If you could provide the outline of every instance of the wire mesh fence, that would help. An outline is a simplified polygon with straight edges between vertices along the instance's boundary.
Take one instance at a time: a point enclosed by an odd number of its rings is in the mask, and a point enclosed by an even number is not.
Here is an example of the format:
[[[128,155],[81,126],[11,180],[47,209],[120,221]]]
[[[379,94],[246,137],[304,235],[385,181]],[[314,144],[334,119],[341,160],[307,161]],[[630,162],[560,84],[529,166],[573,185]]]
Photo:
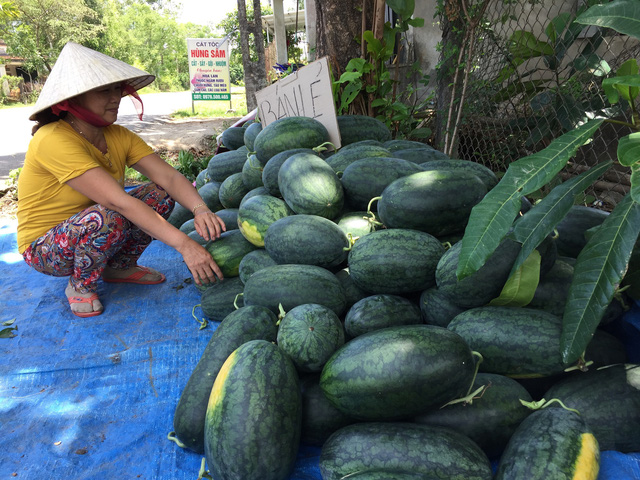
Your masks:
[[[459,125],[459,140],[456,157],[478,162],[497,172],[504,171],[511,162],[541,150],[561,134],[572,130],[586,119],[603,116],[615,120],[631,122],[631,112],[622,102],[611,105],[602,87],[602,79],[612,75],[628,60],[640,58],[640,43],[631,37],[620,35],[611,30],[577,24],[574,20],[583,2],[575,0],[561,2],[518,0],[512,2],[496,1],[488,10],[474,49],[474,63],[467,92],[462,120]],[[591,142],[580,150],[558,177],[558,181],[572,177],[605,160],[616,160],[617,140],[630,132],[628,128],[614,123],[604,123]],[[617,164],[585,193],[584,203],[611,210],[629,190],[630,170]]]

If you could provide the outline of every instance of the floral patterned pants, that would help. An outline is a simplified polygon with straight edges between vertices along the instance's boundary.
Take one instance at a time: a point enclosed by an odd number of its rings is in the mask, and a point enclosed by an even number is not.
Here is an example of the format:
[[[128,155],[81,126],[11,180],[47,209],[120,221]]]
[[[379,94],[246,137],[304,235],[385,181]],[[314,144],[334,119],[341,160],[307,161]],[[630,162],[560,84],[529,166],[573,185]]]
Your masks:
[[[57,225],[32,243],[23,254],[26,263],[38,271],[53,276],[71,276],[70,283],[80,293],[96,292],[97,282],[106,266],[118,269],[126,269],[135,266],[138,259],[145,249],[151,243],[152,238],[120,214],[101,205],[96,204],[74,215],[65,221]],[[131,190],[129,194],[141,200],[167,220],[174,206],[174,201],[163,188],[153,183],[148,183]]]

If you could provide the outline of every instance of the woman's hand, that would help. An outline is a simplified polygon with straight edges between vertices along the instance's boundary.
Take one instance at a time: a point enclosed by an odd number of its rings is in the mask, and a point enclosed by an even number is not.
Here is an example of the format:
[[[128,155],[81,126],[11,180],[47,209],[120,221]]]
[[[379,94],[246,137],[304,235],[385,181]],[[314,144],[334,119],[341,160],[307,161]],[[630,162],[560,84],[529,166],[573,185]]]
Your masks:
[[[186,240],[183,247],[179,250],[197,285],[207,284],[217,282],[216,277],[220,280],[224,279],[223,274],[211,255],[205,248],[192,239],[185,235]]]
[[[220,237],[221,233],[226,231],[226,226],[221,218],[214,213],[204,208],[197,210],[194,219],[194,225],[197,233],[203,238],[208,241],[210,240],[214,240]]]

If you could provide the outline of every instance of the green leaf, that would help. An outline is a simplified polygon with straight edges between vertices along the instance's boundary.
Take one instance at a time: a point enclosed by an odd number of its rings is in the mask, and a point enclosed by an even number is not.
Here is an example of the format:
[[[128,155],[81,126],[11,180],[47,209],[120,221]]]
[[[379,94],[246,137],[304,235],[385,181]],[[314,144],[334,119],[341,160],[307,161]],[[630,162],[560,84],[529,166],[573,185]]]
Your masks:
[[[618,76],[609,78],[603,80],[602,85],[610,103],[614,104],[618,102],[620,96],[626,99],[629,98],[634,99],[638,94],[638,89],[640,86],[640,75],[626,75],[622,76]]]
[[[353,82],[362,78],[362,73],[358,72],[344,72],[340,77],[338,81],[338,83],[342,83]]]
[[[559,35],[563,33],[566,29],[571,20],[571,14],[568,12],[564,12],[553,18],[549,23],[545,29],[545,32],[551,42],[555,44]]]
[[[458,267],[456,272],[458,279],[462,279],[478,270],[490,256],[510,229],[521,205],[521,197],[537,190],[553,179],[575,153],[577,149],[589,140],[602,123],[602,119],[592,120],[552,141],[550,145],[540,152],[530,155],[510,164],[505,174],[497,185],[472,210],[463,238]]]
[[[558,222],[563,219],[574,204],[575,198],[588,187],[608,169],[614,162],[606,161],[559,185],[555,188],[529,211],[515,222],[513,230],[509,235],[515,240],[522,244],[522,248],[512,268],[512,274],[517,270],[534,250],[554,229]]]
[[[639,79],[638,75],[639,67],[636,59],[629,59],[620,66],[616,72],[616,77],[635,77]],[[622,85],[614,85],[619,92],[621,97],[631,103],[639,94],[639,88],[637,87]]]
[[[554,53],[553,48],[550,44],[536,39],[532,32],[525,31],[515,31],[509,39],[509,51],[515,58],[522,59],[528,59],[546,55],[551,55]]]
[[[408,20],[407,19],[407,24],[415,28],[419,28],[423,27],[425,23],[423,18],[412,18]]]
[[[410,137],[419,138],[429,138],[432,134],[432,130],[429,128],[425,127],[421,127],[413,130],[410,133]]]
[[[365,64],[369,63],[364,59],[362,58],[354,58],[350,60],[345,68],[345,71],[348,72],[355,71],[359,72],[363,72],[364,70]],[[344,76],[344,72],[341,77]]]
[[[492,97],[492,101],[497,102],[508,100],[522,94],[524,94],[522,99],[527,100],[535,95],[539,91],[545,88],[547,82],[543,80],[532,80],[530,81],[514,81],[501,90]]]
[[[630,257],[640,230],[640,204],[634,201],[631,195],[627,195],[612,211],[580,252],[575,265],[573,278],[564,312],[561,339],[561,353],[565,364],[572,364],[583,354],[626,271]]]
[[[631,168],[632,171],[631,176],[631,182],[630,180],[631,185],[630,194],[634,201],[638,202],[640,199],[640,164],[636,163]]]
[[[408,19],[413,15],[415,7],[415,0],[386,0],[386,4],[396,13],[403,19]]]
[[[533,298],[539,282],[540,274],[541,255],[537,250],[533,250],[522,264],[509,278],[505,284],[499,296],[491,301],[488,305],[497,306],[504,306],[523,307],[529,304]]]
[[[619,163],[624,166],[631,166],[640,161],[640,132],[636,132],[622,138],[618,141],[617,154]]]
[[[0,331],[0,338],[12,338],[18,336],[13,331],[17,331],[17,327],[12,327],[14,328],[5,328],[1,330]]]
[[[640,3],[636,0],[619,0],[602,5],[594,5],[576,18],[575,22],[586,25],[596,25],[613,29],[618,32],[640,39]]]
[[[13,319],[9,320],[8,320],[2,323],[3,326],[11,326],[16,320],[16,318]]]

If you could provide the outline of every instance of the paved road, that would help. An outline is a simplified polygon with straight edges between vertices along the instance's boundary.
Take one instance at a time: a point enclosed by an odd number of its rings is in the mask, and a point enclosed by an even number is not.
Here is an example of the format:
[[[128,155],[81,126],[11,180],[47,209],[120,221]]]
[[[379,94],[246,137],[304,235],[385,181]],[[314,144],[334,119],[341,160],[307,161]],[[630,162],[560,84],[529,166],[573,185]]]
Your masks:
[[[0,109],[0,184],[4,183],[9,177],[9,172],[14,169],[22,167],[26,150],[31,137],[31,130],[34,122],[27,120],[32,110],[32,106],[4,109]],[[138,133],[144,130],[144,128],[160,121],[166,121],[173,112],[180,109],[190,109],[192,105],[190,92],[156,93],[141,95],[144,105],[144,117],[142,122],[138,119],[132,102],[127,98],[123,99],[120,107],[118,123]]]

